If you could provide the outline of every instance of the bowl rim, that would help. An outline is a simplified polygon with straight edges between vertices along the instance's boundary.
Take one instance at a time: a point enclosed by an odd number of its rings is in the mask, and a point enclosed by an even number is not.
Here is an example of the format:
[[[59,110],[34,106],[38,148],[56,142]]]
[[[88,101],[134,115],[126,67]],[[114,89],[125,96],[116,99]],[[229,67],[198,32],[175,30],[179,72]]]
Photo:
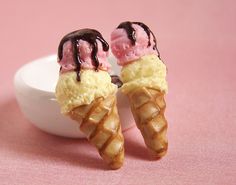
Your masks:
[[[53,97],[55,97],[54,92],[52,91],[47,90],[43,89],[37,88],[34,86],[30,85],[23,79],[22,75],[26,69],[30,66],[43,61],[48,60],[46,61],[51,61],[55,59],[56,58],[56,54],[52,54],[47,56],[46,56],[39,58],[38,58],[27,63],[21,66],[16,72],[14,76],[14,83],[15,87],[23,87],[21,88],[15,88],[16,91],[22,91],[19,89],[24,89],[24,91],[27,90],[27,91],[36,92],[36,91],[48,96]]]

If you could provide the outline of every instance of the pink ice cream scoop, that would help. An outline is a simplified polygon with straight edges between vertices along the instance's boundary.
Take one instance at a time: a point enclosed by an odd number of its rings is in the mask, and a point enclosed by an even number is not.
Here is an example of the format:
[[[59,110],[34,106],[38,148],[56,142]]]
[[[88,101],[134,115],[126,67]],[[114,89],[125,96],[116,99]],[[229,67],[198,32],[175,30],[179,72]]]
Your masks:
[[[116,56],[118,65],[122,65],[122,66],[135,60],[145,55],[151,54],[155,54],[159,57],[159,53],[156,46],[156,40],[154,35],[151,31],[145,24],[138,22],[122,22],[111,34],[111,47],[112,53]]]
[[[60,73],[76,70],[79,78],[79,73],[81,69],[88,69],[103,70],[108,71],[111,67],[111,66],[107,59],[109,46],[98,31],[90,29],[83,29],[68,34],[62,39],[58,49],[58,62],[61,66]]]

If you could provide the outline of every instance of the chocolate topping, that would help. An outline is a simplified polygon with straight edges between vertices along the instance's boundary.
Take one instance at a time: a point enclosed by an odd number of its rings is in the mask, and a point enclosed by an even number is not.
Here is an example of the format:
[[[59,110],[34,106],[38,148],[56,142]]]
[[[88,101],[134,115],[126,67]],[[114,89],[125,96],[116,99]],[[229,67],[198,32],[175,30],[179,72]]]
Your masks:
[[[95,63],[95,69],[97,72],[99,65],[99,61],[97,57],[98,47],[97,41],[98,39],[101,43],[104,51],[108,51],[109,50],[109,46],[108,43],[107,43],[99,32],[93,29],[82,29],[70,33],[64,36],[60,42],[58,49],[58,58],[60,61],[63,57],[63,46],[65,42],[70,41],[72,44],[73,59],[76,66],[75,72],[76,70],[77,74],[77,80],[80,81],[80,76],[81,64],[82,62],[79,53],[78,48],[79,44],[79,40],[83,40],[88,42],[92,47],[91,57],[92,59]]]
[[[126,32],[128,36],[128,37],[130,40],[133,46],[134,44],[135,46],[136,39],[135,35],[135,31],[133,27],[132,26],[132,22],[126,21],[128,22],[124,22],[120,24],[117,28],[123,28]]]
[[[141,26],[143,28],[147,35],[149,40],[148,39],[148,43],[147,47],[150,47],[151,46],[150,35],[150,33],[153,37],[154,44],[153,49],[154,50],[156,50],[158,54],[159,59],[160,58],[160,54],[157,48],[157,45],[155,36],[151,30],[150,30],[148,26],[143,23],[139,22],[133,22],[125,21],[127,22],[123,22],[116,28],[121,28],[125,30],[129,39],[130,39],[132,45],[135,45],[136,39],[135,33],[135,29],[132,26],[132,24],[135,24]]]
[[[114,75],[110,75],[113,85],[114,84],[118,86],[119,89],[123,84],[119,77],[120,76]]]

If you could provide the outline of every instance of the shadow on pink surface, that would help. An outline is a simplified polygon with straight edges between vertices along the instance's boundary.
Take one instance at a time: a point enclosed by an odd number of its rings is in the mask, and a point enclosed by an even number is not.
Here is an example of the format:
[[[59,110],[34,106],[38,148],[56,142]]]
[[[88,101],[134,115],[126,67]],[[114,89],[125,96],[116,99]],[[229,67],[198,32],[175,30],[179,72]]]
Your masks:
[[[135,138],[132,138],[128,136],[129,132],[124,132],[125,142],[125,154],[128,156],[141,160],[149,160],[148,154],[147,156],[148,151],[144,144],[144,142],[142,143],[140,142],[140,138],[138,140],[135,136]],[[137,134],[138,136],[138,137],[142,137],[141,134]],[[134,129],[134,127],[130,128],[133,129]]]
[[[16,156],[20,159],[25,160],[23,159],[42,161],[49,161],[59,163],[67,163],[71,165],[94,169],[109,170],[109,167],[103,162],[98,153],[94,147],[90,145],[86,139],[72,139],[60,137],[48,134],[42,131],[35,127],[28,121],[24,118],[17,104],[16,100],[13,98],[6,101],[0,105],[0,116],[3,121],[1,122],[0,127],[0,140],[1,150],[9,154],[7,158],[11,158],[12,156]],[[125,154],[129,157],[149,161],[151,160],[151,156],[149,155],[142,138],[141,134],[139,133],[130,137],[128,130],[124,134],[125,140]],[[129,129],[138,129],[133,127]]]
[[[108,168],[105,164],[100,158],[96,150],[84,139],[72,139],[64,138],[47,134],[41,131],[32,125],[24,118],[19,109],[15,99],[11,99],[6,102],[0,106],[0,117],[4,120],[0,125],[0,140],[1,150],[8,150],[9,154],[8,157],[14,156],[16,155],[23,160],[26,158],[32,160],[53,161],[59,163],[68,163],[71,165],[83,167],[85,168],[100,169],[106,170]]]

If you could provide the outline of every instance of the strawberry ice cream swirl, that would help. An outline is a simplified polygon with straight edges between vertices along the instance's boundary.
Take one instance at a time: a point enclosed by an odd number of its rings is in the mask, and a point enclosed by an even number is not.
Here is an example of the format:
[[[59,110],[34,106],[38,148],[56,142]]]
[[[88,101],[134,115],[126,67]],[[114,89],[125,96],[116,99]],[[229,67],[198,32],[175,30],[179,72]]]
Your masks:
[[[118,26],[118,28],[113,31],[111,35],[111,48],[112,52],[118,60],[117,64],[123,66],[135,60],[136,60],[145,55],[155,54],[156,55],[160,58],[159,53],[156,47],[156,41],[155,37],[149,28],[145,25],[141,23],[135,22],[124,22],[122,26],[122,24]],[[128,25],[130,27],[124,27]],[[127,28],[125,29],[122,28]]]
[[[70,71],[77,71],[78,77],[79,79],[79,73],[81,69],[91,69],[107,71],[110,70],[111,66],[107,59],[109,46],[97,30],[85,29],[83,30],[79,30],[71,33],[65,36],[62,40],[59,46],[58,51],[58,62],[61,66],[60,73],[64,73]]]

